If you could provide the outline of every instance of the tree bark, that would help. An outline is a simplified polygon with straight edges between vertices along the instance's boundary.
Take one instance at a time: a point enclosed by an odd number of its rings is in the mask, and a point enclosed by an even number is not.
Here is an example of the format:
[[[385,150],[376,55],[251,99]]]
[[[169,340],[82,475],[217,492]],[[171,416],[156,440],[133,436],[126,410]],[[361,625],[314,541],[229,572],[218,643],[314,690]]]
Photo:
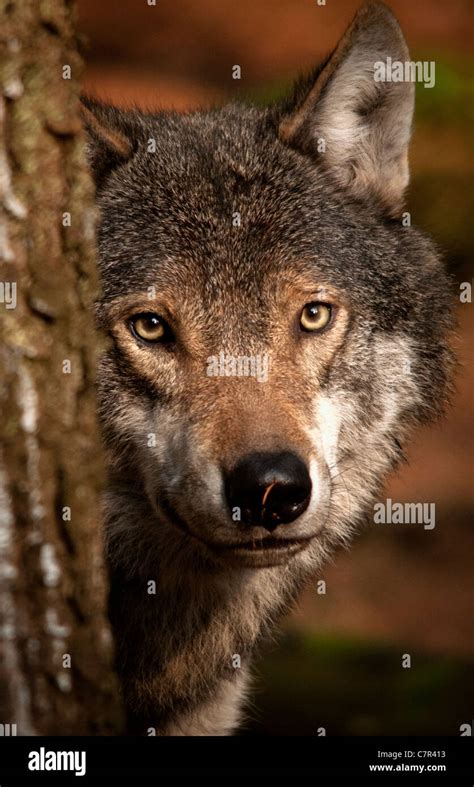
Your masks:
[[[3,662],[0,671],[0,725],[0,734],[117,734],[123,727],[114,672],[112,639],[106,614],[106,587],[100,529],[101,455],[94,394],[94,373],[98,341],[94,330],[91,307],[97,288],[94,249],[93,187],[85,166],[84,144],[78,112],[78,80],[81,68],[74,28],[74,10],[68,0],[0,2],[0,446],[0,644]]]

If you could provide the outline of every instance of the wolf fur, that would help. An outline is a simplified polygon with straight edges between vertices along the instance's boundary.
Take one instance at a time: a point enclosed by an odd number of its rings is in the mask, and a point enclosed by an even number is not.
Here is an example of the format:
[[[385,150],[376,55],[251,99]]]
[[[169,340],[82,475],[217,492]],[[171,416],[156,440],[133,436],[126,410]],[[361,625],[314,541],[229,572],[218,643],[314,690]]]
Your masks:
[[[99,242],[102,295],[97,311],[99,323],[113,339],[98,372],[100,411],[109,465],[109,481],[105,499],[105,531],[111,582],[110,610],[117,643],[117,661],[132,731],[165,735],[224,735],[236,730],[249,684],[252,653],[332,549],[346,542],[368,514],[386,476],[402,457],[406,438],[414,425],[434,418],[443,407],[452,366],[447,337],[452,322],[450,285],[433,244],[420,230],[402,225],[403,198],[408,179],[407,152],[413,113],[413,84],[374,82],[373,64],[389,56],[402,62],[410,57],[398,23],[385,5],[364,5],[330,57],[296,86],[288,99],[263,109],[233,103],[221,109],[185,114],[124,111],[84,98],[89,157],[96,180],[100,215]],[[290,525],[280,525],[272,536],[307,538],[306,547],[271,558],[261,549],[242,556],[225,545],[266,538],[264,528],[234,522],[225,500],[223,476],[245,453],[293,449],[309,466],[313,489],[308,510]],[[206,375],[206,359],[222,352],[235,356],[270,355],[268,380]],[[128,319],[142,311],[159,313],[174,327],[174,341],[168,346],[146,346],[130,333]],[[299,332],[297,317],[307,301],[331,302],[334,318],[330,330],[316,336]]]

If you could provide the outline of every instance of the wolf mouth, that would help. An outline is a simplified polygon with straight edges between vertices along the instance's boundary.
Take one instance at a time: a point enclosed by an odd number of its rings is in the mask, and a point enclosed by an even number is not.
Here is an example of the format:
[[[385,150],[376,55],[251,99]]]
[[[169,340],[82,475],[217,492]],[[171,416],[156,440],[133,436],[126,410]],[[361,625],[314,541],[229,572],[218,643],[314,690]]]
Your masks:
[[[240,542],[212,542],[202,538],[190,531],[186,523],[173,507],[168,500],[162,498],[160,501],[161,507],[170,523],[176,527],[187,536],[194,539],[214,551],[222,554],[229,553],[237,553],[241,552],[247,554],[272,552],[286,553],[293,554],[305,548],[311,541],[314,535],[304,537],[284,538],[277,538],[272,536],[268,536]]]
[[[265,537],[260,539],[256,539],[246,542],[240,542],[229,544],[213,544],[212,546],[217,549],[223,550],[255,552],[256,551],[269,551],[271,550],[284,551],[297,548],[302,548],[308,544],[312,539],[312,537],[286,539],[282,538]]]

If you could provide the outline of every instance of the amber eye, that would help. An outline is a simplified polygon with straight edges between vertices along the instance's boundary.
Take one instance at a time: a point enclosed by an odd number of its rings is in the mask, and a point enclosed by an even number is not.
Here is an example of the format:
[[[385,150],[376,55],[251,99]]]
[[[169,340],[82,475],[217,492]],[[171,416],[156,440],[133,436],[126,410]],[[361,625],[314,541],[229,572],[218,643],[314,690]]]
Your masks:
[[[164,341],[168,336],[170,331],[166,322],[158,315],[154,313],[142,313],[132,317],[129,322],[132,333],[139,338],[147,342],[154,343]]]
[[[302,329],[308,332],[317,332],[322,330],[330,324],[332,313],[331,306],[328,304],[320,302],[313,302],[306,305],[303,309],[300,319],[300,325]]]

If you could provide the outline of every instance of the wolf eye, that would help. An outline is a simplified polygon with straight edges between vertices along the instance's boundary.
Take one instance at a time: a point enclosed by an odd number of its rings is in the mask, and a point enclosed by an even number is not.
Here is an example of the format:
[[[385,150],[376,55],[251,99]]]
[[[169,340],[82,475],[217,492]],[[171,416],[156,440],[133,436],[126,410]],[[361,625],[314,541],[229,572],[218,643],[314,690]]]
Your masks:
[[[300,317],[300,325],[302,329],[308,332],[317,332],[322,330],[330,323],[332,314],[331,305],[320,302],[313,302],[308,304],[304,307]]]
[[[129,323],[132,333],[137,337],[147,342],[154,343],[162,341],[169,336],[170,330],[166,322],[158,315],[154,313],[143,313],[134,316],[130,319]]]

